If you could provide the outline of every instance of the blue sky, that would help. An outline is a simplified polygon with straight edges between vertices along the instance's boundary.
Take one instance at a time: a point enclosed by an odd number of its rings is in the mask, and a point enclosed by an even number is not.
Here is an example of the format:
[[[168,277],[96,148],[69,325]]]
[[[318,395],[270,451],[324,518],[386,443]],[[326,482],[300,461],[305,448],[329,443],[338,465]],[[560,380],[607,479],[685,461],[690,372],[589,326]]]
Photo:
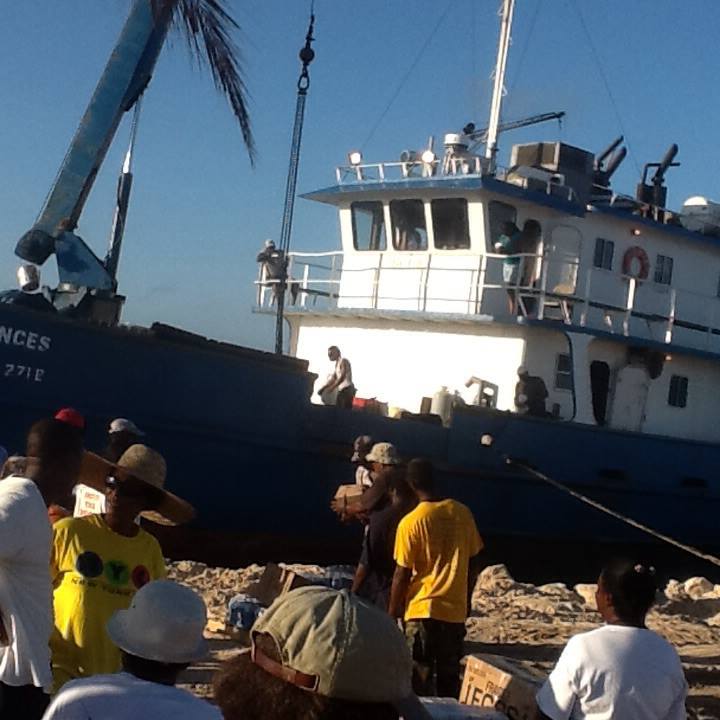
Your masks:
[[[258,155],[257,168],[251,168],[232,117],[205,73],[195,68],[177,35],[163,53],[146,97],[137,151],[134,191],[120,267],[120,290],[128,296],[124,319],[141,325],[160,320],[211,336],[261,348],[272,347],[272,320],[251,315],[256,254],[265,237],[279,237],[298,66],[297,53],[304,40],[309,3],[292,0],[228,0],[240,24]],[[505,120],[558,109],[568,113],[561,130],[551,123],[501,137],[500,161],[507,159],[511,143],[559,139],[597,152],[623,131],[632,153],[615,177],[615,187],[631,193],[644,162],[659,160],[671,142],[679,143],[681,167],[669,171],[670,204],[676,206],[693,193],[719,199],[717,63],[713,61],[720,10],[716,0],[518,0],[508,74]],[[428,136],[458,130],[469,120],[486,124],[497,37],[497,0],[316,0],[316,43],[298,188],[301,193],[333,183],[334,169],[351,149],[361,147],[367,161],[395,160],[403,149],[424,147]],[[5,3],[0,11],[0,103],[0,287],[14,286],[14,243],[33,223],[124,20],[130,0],[25,0]],[[116,178],[125,149],[128,128],[123,125],[85,209],[78,232],[99,254],[104,254],[112,216]],[[293,236],[294,249],[336,249],[338,224],[334,209],[299,199]],[[46,265],[45,281],[53,279],[52,260]]]

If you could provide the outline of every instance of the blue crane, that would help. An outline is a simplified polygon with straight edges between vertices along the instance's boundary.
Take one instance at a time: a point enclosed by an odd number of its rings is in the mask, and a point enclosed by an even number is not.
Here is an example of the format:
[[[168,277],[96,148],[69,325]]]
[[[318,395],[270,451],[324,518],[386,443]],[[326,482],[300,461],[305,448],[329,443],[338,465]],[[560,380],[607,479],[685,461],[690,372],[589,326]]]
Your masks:
[[[116,294],[116,273],[120,234],[114,231],[115,248],[111,248],[105,261],[101,261],[79,236],[74,233],[89,193],[124,114],[135,106],[149,82],[172,19],[173,3],[156,4],[151,0],[133,0],[129,15],[73,138],[38,218],[32,228],[20,238],[15,249],[17,256],[40,266],[54,253],[57,261],[59,284],[53,295],[53,303],[57,309],[74,309],[78,314],[107,323],[117,322],[123,298]],[[123,196],[126,208],[129,187],[123,188],[122,177],[118,201],[121,218],[116,217],[116,223],[124,224]]]

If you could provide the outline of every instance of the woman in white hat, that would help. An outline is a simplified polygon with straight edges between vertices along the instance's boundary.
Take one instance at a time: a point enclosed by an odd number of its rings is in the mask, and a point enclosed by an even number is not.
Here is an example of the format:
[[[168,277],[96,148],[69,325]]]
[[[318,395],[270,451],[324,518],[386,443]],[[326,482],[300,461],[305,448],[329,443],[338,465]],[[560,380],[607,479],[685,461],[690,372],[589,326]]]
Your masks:
[[[106,495],[106,513],[62,520],[55,524],[51,561],[55,625],[51,641],[52,661],[55,691],[71,679],[118,671],[120,667],[120,652],[107,634],[106,624],[115,611],[127,608],[138,590],[150,581],[164,578],[166,573],[163,555],[158,541],[135,522],[138,514],[171,524],[190,519],[193,513],[192,507],[163,488],[166,474],[165,461],[159,453],[143,445],[132,445],[114,466],[95,456],[86,456],[83,482],[98,489],[104,486]],[[94,472],[87,472],[87,465],[95,462]]]
[[[170,581],[162,580],[148,583],[136,594],[129,609],[117,611],[107,624],[108,635],[121,654],[123,671],[115,674],[95,676],[70,682],[58,693],[43,720],[86,720],[91,717],[106,720],[135,720],[139,718],[152,718],[156,720],[221,720],[220,712],[210,704],[175,686],[179,675],[189,664],[206,656],[207,648],[203,633],[206,623],[206,607],[201,597],[190,589]]]

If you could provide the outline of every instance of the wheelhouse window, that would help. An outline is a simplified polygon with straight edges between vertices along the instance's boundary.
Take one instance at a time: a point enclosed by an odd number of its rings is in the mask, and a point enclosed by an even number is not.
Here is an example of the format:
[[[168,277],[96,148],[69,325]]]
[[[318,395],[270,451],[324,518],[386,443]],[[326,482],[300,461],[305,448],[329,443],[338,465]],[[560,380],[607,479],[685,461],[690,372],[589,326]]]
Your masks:
[[[432,217],[435,248],[447,250],[469,249],[470,245],[467,200],[463,198],[452,198],[431,200]]]
[[[573,390],[572,362],[570,354],[559,353],[556,360],[555,383],[555,388],[562,390]]]
[[[386,249],[386,237],[382,202],[376,201],[360,201],[351,204],[353,239],[355,249],[363,251],[382,251]]]
[[[596,238],[593,264],[595,268],[610,270],[612,270],[612,266],[614,250],[614,242],[612,241],[601,238]]]
[[[657,257],[655,268],[654,280],[656,283],[669,285],[671,284],[673,267],[673,260],[671,257],[658,254]]]
[[[685,408],[687,404],[688,384],[688,378],[683,376],[673,375],[670,380],[668,399],[668,404],[674,407]]]
[[[498,201],[490,201],[488,205],[489,233],[489,252],[495,252],[494,247],[504,229],[504,225],[509,222],[515,223],[517,218],[517,211],[515,207],[506,203]]]
[[[425,220],[424,203],[420,200],[409,199],[411,200],[394,200],[390,202],[390,211],[392,226],[393,247],[397,250],[404,251],[413,251],[428,250],[427,230]]]

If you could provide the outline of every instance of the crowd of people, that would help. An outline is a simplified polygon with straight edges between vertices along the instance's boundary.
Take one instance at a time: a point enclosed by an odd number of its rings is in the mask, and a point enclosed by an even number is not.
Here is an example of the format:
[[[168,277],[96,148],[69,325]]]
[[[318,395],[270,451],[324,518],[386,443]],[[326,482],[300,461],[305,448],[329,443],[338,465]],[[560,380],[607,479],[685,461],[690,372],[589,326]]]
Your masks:
[[[393,445],[363,436],[354,442],[355,481],[364,488],[356,503],[332,503],[346,522],[360,521],[364,527],[361,553],[351,591],[309,586],[282,595],[252,626],[251,647],[224,663],[215,677],[212,704],[176,686],[182,671],[208,653],[204,634],[207,618],[204,600],[190,588],[168,580],[161,547],[141,519],[178,524],[193,518],[192,506],[166,489],[166,462],[132,421],[120,417],[109,425],[107,447],[101,457],[84,449],[85,419],[69,407],[37,422],[29,430],[23,456],[0,453],[0,718],[60,720],[167,718],[198,720],[351,720],[355,718],[425,720],[431,716],[419,696],[458,697],[465,624],[482,558],[483,542],[469,507],[441,494],[432,463],[420,457],[404,462]],[[582,718],[674,719],[683,717],[687,687],[679,657],[671,645],[644,625],[656,593],[655,570],[633,560],[609,562],[598,579],[597,604],[606,625],[571,639],[537,698],[537,717],[564,720]]]

